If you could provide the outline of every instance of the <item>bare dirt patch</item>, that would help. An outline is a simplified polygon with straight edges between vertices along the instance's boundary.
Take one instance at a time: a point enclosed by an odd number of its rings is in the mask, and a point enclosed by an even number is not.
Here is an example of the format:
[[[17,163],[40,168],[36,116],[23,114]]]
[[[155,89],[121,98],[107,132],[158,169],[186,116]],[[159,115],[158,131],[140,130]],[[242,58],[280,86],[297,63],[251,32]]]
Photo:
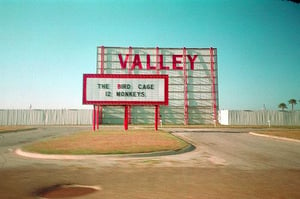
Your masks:
[[[94,186],[90,186],[74,185],[56,185],[48,187],[47,187],[38,191],[37,195],[40,197],[49,199],[58,198],[66,198],[73,197],[84,196],[95,192],[99,190],[99,188]]]
[[[25,151],[41,153],[46,154],[72,154],[76,155],[83,154],[117,154],[140,153],[154,152],[159,151],[178,150],[184,148],[189,144],[182,140],[172,135],[172,134],[161,131],[141,130],[133,130],[127,131],[115,130],[113,131],[89,132],[84,132],[54,139],[37,142],[26,146],[23,148]]]

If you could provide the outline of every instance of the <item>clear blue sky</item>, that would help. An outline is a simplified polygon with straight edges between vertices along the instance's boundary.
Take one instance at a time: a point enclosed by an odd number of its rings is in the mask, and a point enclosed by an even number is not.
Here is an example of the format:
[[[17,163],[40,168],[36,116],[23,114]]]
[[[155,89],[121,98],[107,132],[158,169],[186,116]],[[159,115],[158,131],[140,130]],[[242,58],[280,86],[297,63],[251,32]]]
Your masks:
[[[267,109],[277,109],[278,104],[282,102],[288,104],[288,100],[292,98],[300,100],[300,4],[278,0],[251,0],[247,1],[211,0],[200,0],[196,1],[188,0],[126,0],[122,1],[110,0],[97,1],[85,0],[38,0],[34,1],[30,0],[22,1],[0,0],[0,109],[13,108],[28,108],[31,103],[33,108],[92,108],[82,105],[82,73],[96,73],[96,47],[102,45],[106,46],[161,47],[214,47],[218,49],[219,85],[219,95],[220,109],[262,109],[264,103]],[[300,110],[300,101],[295,107]]]

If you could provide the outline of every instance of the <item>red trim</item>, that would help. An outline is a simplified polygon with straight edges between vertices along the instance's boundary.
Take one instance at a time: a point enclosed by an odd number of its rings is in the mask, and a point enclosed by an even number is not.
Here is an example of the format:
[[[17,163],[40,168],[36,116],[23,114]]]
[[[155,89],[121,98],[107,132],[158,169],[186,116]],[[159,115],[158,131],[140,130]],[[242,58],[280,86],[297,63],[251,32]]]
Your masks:
[[[156,69],[158,75],[160,73],[159,66],[159,47],[156,47]]]
[[[101,68],[100,73],[103,74],[104,74],[104,57],[105,51],[104,46],[101,46]]]
[[[131,74],[132,72],[132,56],[133,58],[132,53],[132,48],[130,45],[129,50],[129,69],[128,73]],[[131,123],[131,108],[129,105],[128,110],[128,121],[130,125]]]
[[[168,75],[164,75],[148,74],[141,75],[133,74],[84,74],[83,77],[83,104],[105,105],[168,105]],[[90,101],[86,99],[86,82],[87,78],[113,78],[122,79],[120,78],[128,79],[132,78],[135,79],[164,79],[165,83],[165,87],[164,89],[165,93],[165,97],[164,101],[113,101]]]
[[[160,74],[159,65],[159,47],[156,47],[156,73],[159,74]],[[156,113],[158,118],[157,119],[159,123],[160,120],[160,107],[158,106],[156,106],[155,109],[157,113]],[[155,125],[155,129],[156,131],[158,127],[157,126],[157,122]]]
[[[104,74],[104,65],[105,51],[105,47],[103,46],[101,46],[101,60],[100,73],[103,74]],[[98,121],[97,122],[97,131],[99,128],[99,123],[102,124],[102,106],[98,106],[97,117]],[[100,119],[99,117],[100,114]]]
[[[184,78],[184,125],[187,125],[188,123],[188,98],[187,79],[187,75],[186,58],[186,49],[184,46],[183,51],[183,62]]]
[[[132,72],[132,56],[133,58],[132,53],[132,48],[130,45],[129,50],[129,58],[128,65],[129,65],[128,69],[128,73],[131,74]]]
[[[210,48],[210,54],[211,70],[212,86],[212,90],[213,106],[213,119],[216,123],[217,119],[217,108],[216,97],[215,80],[215,76],[214,59],[214,49],[212,48]]]

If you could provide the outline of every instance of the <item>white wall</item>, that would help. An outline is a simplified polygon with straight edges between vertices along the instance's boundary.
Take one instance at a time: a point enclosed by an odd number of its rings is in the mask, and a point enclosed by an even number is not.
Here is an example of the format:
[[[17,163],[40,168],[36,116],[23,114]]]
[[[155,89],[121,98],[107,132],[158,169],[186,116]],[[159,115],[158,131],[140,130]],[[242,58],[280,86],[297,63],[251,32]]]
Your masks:
[[[37,110],[0,110],[0,125],[81,125],[92,124],[92,110],[80,110],[73,109],[51,110]]]
[[[228,112],[230,111],[226,110],[220,110],[219,113],[219,123],[223,125],[229,125],[228,116],[229,113]]]
[[[276,111],[272,110],[250,111],[228,110],[223,110],[219,111],[219,120],[220,124],[227,125],[266,125],[270,125],[295,126],[300,126],[300,111]]]

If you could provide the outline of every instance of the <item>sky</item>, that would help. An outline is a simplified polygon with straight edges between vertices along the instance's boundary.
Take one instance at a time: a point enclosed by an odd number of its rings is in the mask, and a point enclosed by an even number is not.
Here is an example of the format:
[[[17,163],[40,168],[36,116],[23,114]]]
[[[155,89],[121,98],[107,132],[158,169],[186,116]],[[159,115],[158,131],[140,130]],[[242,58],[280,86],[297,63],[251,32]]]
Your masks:
[[[283,102],[287,104],[289,99],[296,99],[298,104],[294,108],[300,110],[300,52],[300,5],[286,0],[245,0],[241,1],[229,0],[97,0],[0,0],[0,109],[27,109],[31,107],[35,109],[92,108],[88,105],[82,105],[82,73],[96,73],[96,53],[97,46],[144,47],[188,47],[202,48],[213,47],[218,49],[218,61],[219,109],[240,110],[260,110],[264,108],[277,110],[279,104]]]

